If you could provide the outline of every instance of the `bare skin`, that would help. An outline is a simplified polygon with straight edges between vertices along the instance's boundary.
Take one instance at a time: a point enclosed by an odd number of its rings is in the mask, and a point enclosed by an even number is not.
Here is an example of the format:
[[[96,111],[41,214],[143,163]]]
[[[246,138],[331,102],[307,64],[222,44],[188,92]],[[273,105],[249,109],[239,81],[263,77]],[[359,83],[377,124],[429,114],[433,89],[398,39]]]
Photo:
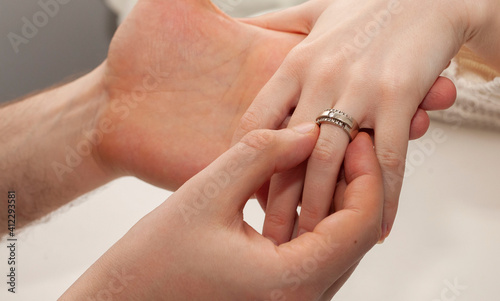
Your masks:
[[[252,132],[201,172],[192,178],[161,205],[139,222],[70,287],[60,300],[79,300],[109,298],[124,300],[251,300],[329,300],[345,281],[356,264],[380,237],[383,202],[383,189],[381,171],[369,136],[363,132],[350,146],[346,158],[346,177],[336,195],[343,202],[338,211],[321,222],[315,230],[278,247],[244,222],[242,210],[250,195],[274,174],[290,168],[305,160],[310,154],[319,134],[319,128],[310,122],[310,127],[277,131],[263,130]],[[217,194],[199,196],[218,173],[227,175],[226,182],[220,186]]]
[[[92,72],[72,82],[0,108],[1,143],[10,146],[0,148],[2,179],[0,186],[1,191],[17,190],[18,196],[18,228],[44,216],[79,196],[121,176],[134,175],[163,188],[175,189],[207,165],[230,146],[231,139],[240,119],[262,87],[278,68],[290,50],[304,39],[305,35],[265,29],[234,20],[223,14],[208,1],[142,0],[119,29],[112,41],[107,60]],[[422,103],[424,109],[436,108],[454,99],[454,87],[446,83],[437,84]],[[429,121],[417,114],[411,128],[417,137],[425,132]],[[6,214],[0,214],[0,222],[4,222]]]
[[[429,120],[425,113],[419,110],[419,105],[442,71],[464,44],[495,68],[500,70],[500,39],[498,33],[500,29],[500,2],[496,0],[453,0],[439,1],[377,0],[361,1],[339,0],[310,0],[299,6],[246,21],[253,24],[276,30],[301,32],[308,35],[290,54],[277,72],[261,91],[244,116],[235,134],[235,141],[251,130],[262,128],[274,128],[286,119],[290,119],[290,126],[314,119],[326,108],[335,108],[345,112],[357,120],[362,128],[373,129],[377,154],[383,170],[386,196],[383,224],[384,238],[389,235],[395,219],[403,178],[408,141],[411,136],[411,123],[416,117]],[[299,233],[311,231],[329,212],[337,178],[349,139],[338,126],[324,126],[309,162],[293,170],[273,178],[269,187],[267,215],[263,231],[265,235],[281,243],[289,240],[293,229],[297,204],[302,201],[298,229]],[[294,112],[291,118],[287,115],[292,107]],[[268,99],[275,100],[269,108]]]
[[[165,188],[175,189],[207,165],[229,147],[233,133],[241,117],[261,88],[275,72],[289,51],[303,39],[304,35],[270,30],[233,20],[221,13],[208,1],[142,0],[114,37],[107,60],[97,69],[77,80],[4,107],[0,111],[0,127],[6,134],[1,137],[3,146],[0,151],[2,159],[1,171],[8,171],[8,176],[0,182],[1,191],[17,190],[18,194],[18,226],[20,227],[49,213],[84,193],[120,176],[134,175]],[[345,269],[330,282],[326,296],[338,289],[352,271],[360,256],[345,262]],[[421,107],[439,107],[443,99],[450,99],[454,91],[445,84],[440,93],[429,93]],[[424,133],[428,124],[416,114],[412,129],[417,133]],[[287,126],[286,120],[279,127]]]

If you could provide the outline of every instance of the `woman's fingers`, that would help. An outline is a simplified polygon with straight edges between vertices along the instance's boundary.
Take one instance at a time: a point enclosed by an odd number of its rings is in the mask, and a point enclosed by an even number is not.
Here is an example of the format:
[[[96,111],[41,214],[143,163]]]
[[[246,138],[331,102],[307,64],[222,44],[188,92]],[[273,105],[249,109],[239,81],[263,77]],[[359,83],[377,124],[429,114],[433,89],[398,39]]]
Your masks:
[[[421,137],[426,133],[428,129],[430,124],[430,120],[428,115],[426,111],[419,108],[418,108],[416,112],[411,121],[411,123],[409,137],[410,140],[413,140],[417,139]]]
[[[330,209],[337,181],[337,177],[344,158],[345,150],[349,142],[349,138],[345,131],[336,125],[325,123],[321,127],[321,131],[317,142],[308,162],[303,193],[298,232],[299,236],[305,232],[313,231],[314,227],[324,218],[329,214]]]
[[[449,78],[439,77],[425,97],[412,119],[409,126],[405,116],[395,116],[392,118],[381,118],[377,120],[375,132],[375,143],[377,155],[379,159],[384,176],[384,183],[386,198],[384,208],[383,227],[383,240],[387,237],[391,230],[395,219],[398,206],[399,196],[403,180],[406,154],[408,143],[407,129],[409,128],[409,139],[415,139],[424,135],[428,128],[430,121],[428,115],[424,110],[439,110],[448,108],[454,103],[456,96],[456,88]]]
[[[428,114],[425,112],[428,110],[441,110],[449,108],[455,102],[456,96],[456,88],[452,81],[443,77],[439,77],[437,79],[423,100],[412,119],[410,127],[410,140],[418,139],[424,135],[428,129],[430,122]]]
[[[250,133],[234,146],[201,172],[186,183],[179,191],[185,201],[199,207],[205,204],[203,208],[212,213],[209,218],[214,218],[214,213],[218,218],[231,219],[239,217],[245,203],[275,172],[281,172],[296,166],[306,159],[310,154],[316,141],[319,129],[315,123],[306,123],[293,128],[276,131],[268,130],[257,130]],[[217,204],[207,205],[213,201],[217,201]],[[186,207],[185,202],[181,202],[181,206]]]
[[[271,179],[265,218],[262,234],[274,242],[278,245],[287,242],[291,239],[297,213],[297,207],[302,193],[304,178],[307,162],[305,162],[297,167],[275,175]]]
[[[452,106],[456,99],[456,88],[454,84],[450,79],[439,76],[425,97],[419,107],[424,110],[443,110],[448,108]]]
[[[386,188],[390,187],[384,225],[388,230],[392,225],[402,180],[402,172],[408,139],[420,137],[428,130],[429,118],[423,110],[447,107],[453,102],[455,92],[453,84],[448,79],[438,78],[417,110],[419,101],[415,96],[417,84],[413,74],[401,74],[391,70],[392,61],[399,60],[405,65],[399,54],[391,56],[392,52],[377,56],[384,59],[371,62],[369,55],[357,55],[362,47],[363,52],[378,51],[384,40],[379,37],[365,40],[367,44],[359,47],[354,38],[355,49],[345,58],[345,51],[353,48],[351,39],[346,35],[330,33],[330,19],[325,17],[323,26],[307,38],[308,42],[292,51],[274,77],[264,88],[245,115],[235,135],[237,140],[248,131],[259,128],[278,128],[287,118],[291,109],[297,107],[290,121],[291,125],[306,121],[312,121],[324,108],[341,106],[349,114],[354,114],[358,121],[368,128],[375,129],[378,155],[386,178]],[[293,216],[298,200],[302,199],[302,208],[299,223],[300,233],[310,231],[328,214],[348,138],[340,128],[330,125],[323,127],[317,144],[309,160],[303,186],[299,175],[304,172],[287,172],[275,176],[271,181],[266,209],[267,215],[263,233],[281,243],[288,240]],[[254,25],[281,30],[292,30],[305,33],[307,26],[297,27],[297,23],[282,22],[298,18],[298,11],[294,9],[257,18],[252,21]],[[313,16],[315,21],[323,10],[315,11],[312,5],[304,4],[301,22]],[[342,6],[333,6],[329,13],[335,16]],[[325,58],[317,53],[318,46],[329,54]],[[346,18],[347,23],[355,20],[344,14],[338,18]],[[336,38],[346,43],[329,45]],[[345,95],[351,95],[349,102],[343,101]],[[381,11],[389,18],[392,11]],[[411,81],[412,87],[404,86]],[[359,59],[350,61],[353,56]],[[426,93],[418,93],[421,97]]]
[[[339,168],[343,161],[345,149],[350,139],[343,130],[333,125],[325,125],[306,166],[299,170],[295,169],[274,176],[271,183],[263,234],[275,240],[279,244],[286,242],[290,239],[293,223],[292,219],[297,208],[297,204],[302,201],[301,217],[299,219],[299,231],[303,218],[305,222],[307,231],[311,231],[317,223],[327,215],[330,207],[337,175]],[[302,90],[300,96],[300,102],[296,108],[290,121],[290,127],[305,121],[314,121],[321,112],[332,106],[332,99],[337,91],[321,86],[327,80],[323,77],[319,77]],[[301,61],[295,54],[292,59]]]
[[[343,208],[321,221],[313,231],[300,236],[289,243],[279,247],[285,250],[289,248],[295,250],[297,254],[296,260],[300,263],[307,261],[313,262],[322,268],[315,273],[312,280],[319,283],[328,282],[329,286],[361,259],[368,250],[379,240],[381,231],[381,223],[384,199],[383,183],[381,171],[373,146],[371,139],[366,133],[360,133],[347,149],[345,163],[346,181],[347,185],[344,195]]]

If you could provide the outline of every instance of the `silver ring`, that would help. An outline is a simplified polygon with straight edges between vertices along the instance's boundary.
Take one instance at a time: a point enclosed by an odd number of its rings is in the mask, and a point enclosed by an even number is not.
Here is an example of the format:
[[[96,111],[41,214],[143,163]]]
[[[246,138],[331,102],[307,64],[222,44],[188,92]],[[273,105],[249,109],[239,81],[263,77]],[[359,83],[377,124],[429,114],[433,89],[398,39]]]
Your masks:
[[[327,123],[335,125],[342,128],[348,135],[351,142],[354,139],[359,131],[359,126],[355,119],[343,112],[339,110],[335,109],[326,109],[322,114],[317,117],[316,122],[320,127],[322,123]]]

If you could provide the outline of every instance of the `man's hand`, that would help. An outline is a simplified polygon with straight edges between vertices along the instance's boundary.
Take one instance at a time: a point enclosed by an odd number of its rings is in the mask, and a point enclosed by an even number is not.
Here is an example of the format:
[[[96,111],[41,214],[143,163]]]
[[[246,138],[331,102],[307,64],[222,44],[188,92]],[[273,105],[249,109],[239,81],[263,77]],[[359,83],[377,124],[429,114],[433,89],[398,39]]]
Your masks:
[[[120,175],[131,174],[164,188],[175,189],[229,148],[234,131],[241,117],[261,88],[277,69],[290,49],[303,39],[303,35],[279,32],[263,29],[236,21],[223,14],[208,1],[190,0],[167,0],[161,1],[141,0],[118,30],[112,42],[105,68],[105,83],[109,97],[108,108],[100,120],[110,120],[116,129],[105,136],[97,151],[99,159]]]
[[[307,159],[315,144],[319,131],[315,124],[309,123],[295,128],[277,131],[263,130],[252,132],[200,173],[191,179],[159,207],[144,218],[104,255],[62,296],[61,300],[95,298],[109,293],[116,299],[145,300],[329,300],[349,276],[356,264],[380,237],[383,202],[383,185],[381,171],[369,136],[362,132],[348,148],[345,163],[345,177],[336,193],[337,212],[327,217],[311,232],[278,246],[258,233],[243,221],[243,208],[248,199],[272,174],[290,169]],[[125,286],[116,280],[117,275],[127,279]]]
[[[116,34],[110,47],[108,60],[89,74],[73,82],[1,108],[0,117],[1,143],[9,146],[0,148],[0,168],[5,176],[0,182],[0,191],[16,190],[25,201],[19,204],[19,227],[47,214],[79,196],[119,176],[134,175],[164,188],[175,189],[199,171],[229,147],[231,138],[240,118],[263,86],[278,68],[290,49],[304,39],[304,34],[280,32],[236,21],[223,14],[208,1],[141,0]],[[414,128],[421,132],[426,130],[426,119],[415,119]],[[275,127],[287,126],[287,118]],[[274,103],[275,99],[269,98],[269,103]]]
[[[164,188],[175,189],[207,165],[229,147],[234,133],[242,116],[262,87],[272,76],[292,48],[305,38],[304,34],[260,28],[232,19],[221,12],[210,1],[189,0],[185,1],[167,0],[158,1],[141,0],[119,29],[112,42],[105,68],[105,82],[109,97],[108,109],[101,119],[110,119],[117,129],[105,136],[103,142],[98,148],[99,159],[119,174],[131,174]],[[426,131],[428,120],[417,117],[413,128],[418,136]],[[266,98],[267,106],[276,106],[274,98]],[[428,101],[430,107],[436,104],[437,95]],[[278,128],[286,125],[286,120],[274,125]]]

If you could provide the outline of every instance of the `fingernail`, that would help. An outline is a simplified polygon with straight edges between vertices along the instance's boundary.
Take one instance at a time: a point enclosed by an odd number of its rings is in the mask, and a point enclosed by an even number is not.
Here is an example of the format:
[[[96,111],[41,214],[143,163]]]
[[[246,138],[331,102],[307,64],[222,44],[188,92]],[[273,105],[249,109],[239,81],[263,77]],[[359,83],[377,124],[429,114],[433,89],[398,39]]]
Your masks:
[[[314,123],[309,122],[307,123],[303,123],[297,126],[293,127],[293,130],[299,133],[304,134],[311,132],[316,126],[316,124]]]

